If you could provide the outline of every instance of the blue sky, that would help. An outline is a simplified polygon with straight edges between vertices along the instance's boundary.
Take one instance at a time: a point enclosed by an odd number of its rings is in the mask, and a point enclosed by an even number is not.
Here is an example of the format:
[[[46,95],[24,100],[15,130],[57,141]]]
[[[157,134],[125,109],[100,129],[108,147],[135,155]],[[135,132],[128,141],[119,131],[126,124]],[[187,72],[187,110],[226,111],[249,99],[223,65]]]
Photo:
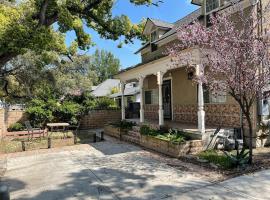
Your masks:
[[[117,0],[113,10],[113,15],[119,15],[124,14],[130,17],[131,21],[134,23],[138,23],[144,18],[152,18],[159,19],[170,22],[174,22],[188,14],[198,8],[196,6],[192,5],[189,0],[163,0],[164,2],[158,7],[153,6],[149,7],[145,6],[135,6],[129,3],[129,0]],[[91,34],[92,40],[97,45],[93,47],[86,53],[91,54],[97,49],[95,48],[104,49],[110,51],[118,58],[120,59],[121,64],[121,68],[125,68],[136,64],[141,62],[140,55],[136,55],[133,53],[141,47],[141,41],[135,41],[134,44],[123,45],[123,48],[118,48],[119,41],[114,41],[101,39],[98,34],[94,31],[90,29],[86,28],[87,33]],[[73,32],[69,32],[67,35],[66,42],[68,45],[74,40],[75,36]]]

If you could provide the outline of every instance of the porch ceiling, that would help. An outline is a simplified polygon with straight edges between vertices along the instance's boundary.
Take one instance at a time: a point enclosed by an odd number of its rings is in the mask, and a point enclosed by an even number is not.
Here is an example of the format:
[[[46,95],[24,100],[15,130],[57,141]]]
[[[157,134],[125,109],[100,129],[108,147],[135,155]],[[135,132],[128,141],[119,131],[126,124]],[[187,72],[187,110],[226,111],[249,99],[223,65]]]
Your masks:
[[[172,60],[170,56],[166,56],[166,57],[161,58],[148,63],[137,66],[126,71],[123,71],[116,75],[115,74],[115,78],[119,79],[123,82],[128,82],[131,80],[139,79],[141,77],[146,77],[146,76],[154,74],[155,75],[160,71],[165,73],[170,70],[177,68],[185,67],[186,66],[186,62],[181,63],[181,62],[176,66],[173,65]],[[183,51],[183,53],[185,53],[192,57],[192,62],[190,63],[195,65],[201,63],[201,54],[199,50],[197,49],[188,49]]]

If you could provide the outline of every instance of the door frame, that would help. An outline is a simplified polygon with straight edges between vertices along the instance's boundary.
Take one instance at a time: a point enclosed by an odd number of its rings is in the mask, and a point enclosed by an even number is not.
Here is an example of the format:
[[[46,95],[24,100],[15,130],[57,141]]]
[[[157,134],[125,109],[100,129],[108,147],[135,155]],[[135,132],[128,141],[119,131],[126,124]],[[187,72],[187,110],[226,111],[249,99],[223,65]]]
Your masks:
[[[171,119],[168,119],[172,121],[174,120],[173,104],[173,88],[172,90],[173,85],[172,82],[173,84],[173,79],[171,75],[169,77],[163,78],[163,82],[162,83],[165,81],[166,81],[170,80],[171,86],[171,92],[170,90],[171,94],[171,100],[170,98],[171,103],[171,107],[170,105],[171,109]]]

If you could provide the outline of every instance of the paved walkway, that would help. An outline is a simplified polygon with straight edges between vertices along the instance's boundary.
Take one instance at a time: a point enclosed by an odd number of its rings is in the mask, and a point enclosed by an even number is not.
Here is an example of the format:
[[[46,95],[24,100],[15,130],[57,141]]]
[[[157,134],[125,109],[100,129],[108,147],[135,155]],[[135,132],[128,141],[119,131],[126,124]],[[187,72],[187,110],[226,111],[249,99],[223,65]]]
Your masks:
[[[130,144],[123,143],[110,139],[105,142],[88,145],[81,145],[52,150],[44,150],[36,152],[30,152],[8,155],[7,171],[4,180],[10,187],[12,199],[17,199],[24,200],[28,199],[41,200],[88,200],[92,199],[111,200],[127,199],[138,200],[158,200],[162,199],[175,200],[203,199],[207,200],[228,199],[270,199],[270,171],[259,172],[254,175],[240,177],[216,184],[210,183],[207,179],[190,172],[190,170],[183,170],[168,166],[167,164],[156,158],[150,153]]]

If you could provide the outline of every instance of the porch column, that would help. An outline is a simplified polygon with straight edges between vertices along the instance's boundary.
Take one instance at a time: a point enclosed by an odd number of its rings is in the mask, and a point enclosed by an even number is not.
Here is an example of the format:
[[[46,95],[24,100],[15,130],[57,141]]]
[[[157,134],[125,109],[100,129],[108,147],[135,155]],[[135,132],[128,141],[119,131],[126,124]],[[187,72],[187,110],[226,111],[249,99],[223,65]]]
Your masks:
[[[123,82],[121,82],[121,108],[122,120],[125,120],[125,104],[124,97],[125,83]]]
[[[140,123],[144,123],[145,119],[144,118],[144,90],[143,86],[144,84],[144,80],[145,76],[140,76],[139,79],[140,96]]]
[[[157,73],[157,80],[159,92],[159,126],[164,126],[164,117],[163,102],[162,87],[163,82],[163,78],[164,72],[160,71],[158,72]]]
[[[204,105],[203,88],[203,84],[201,79],[199,77],[198,86],[198,128],[199,130],[202,134],[205,133],[205,116]],[[197,65],[196,68],[196,75],[200,77],[203,73],[203,70],[201,65]]]

